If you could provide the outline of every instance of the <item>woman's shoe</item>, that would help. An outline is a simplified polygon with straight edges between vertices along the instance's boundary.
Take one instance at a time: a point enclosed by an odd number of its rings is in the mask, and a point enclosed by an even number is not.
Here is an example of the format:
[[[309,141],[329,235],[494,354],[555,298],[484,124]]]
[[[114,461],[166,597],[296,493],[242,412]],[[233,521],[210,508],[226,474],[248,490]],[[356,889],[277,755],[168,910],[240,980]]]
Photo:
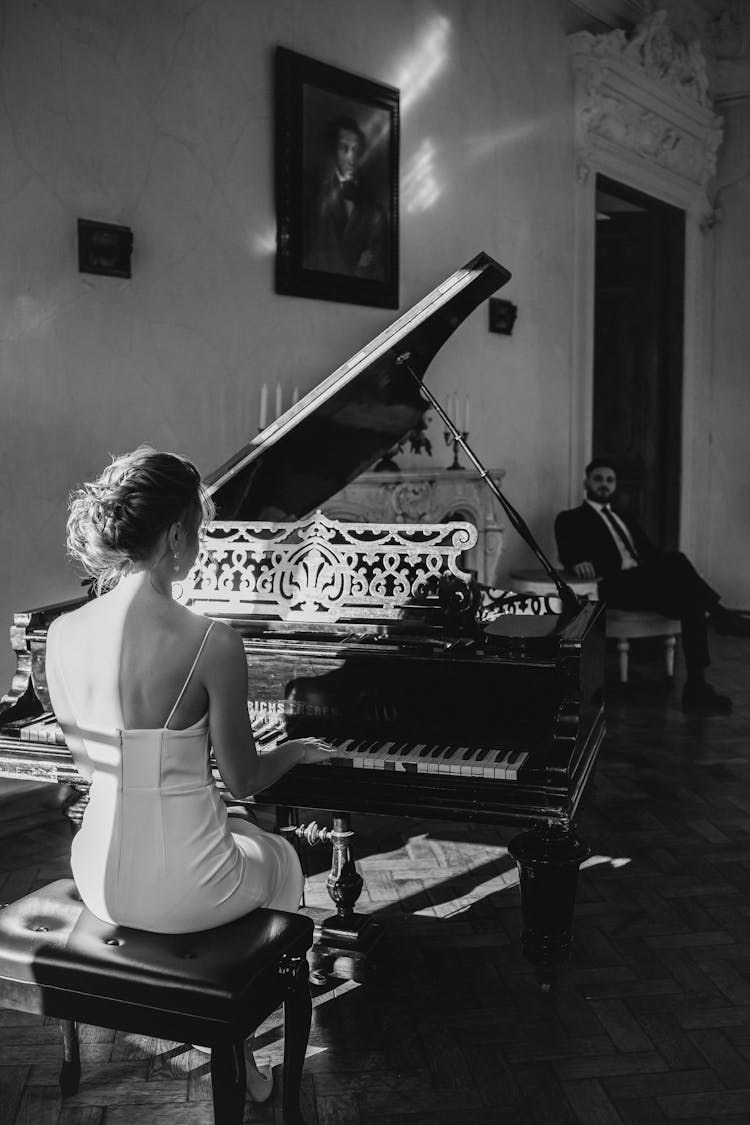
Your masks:
[[[251,1052],[246,1052],[246,1076],[247,1090],[254,1103],[265,1103],[270,1097],[273,1090],[273,1075],[271,1066],[257,1067]]]
[[[270,1066],[257,1067],[252,1052],[246,1045],[245,1055],[246,1059],[246,1088],[253,1102],[260,1104],[268,1100],[273,1092],[273,1072]],[[193,1049],[207,1055],[211,1055],[211,1047],[192,1044]]]

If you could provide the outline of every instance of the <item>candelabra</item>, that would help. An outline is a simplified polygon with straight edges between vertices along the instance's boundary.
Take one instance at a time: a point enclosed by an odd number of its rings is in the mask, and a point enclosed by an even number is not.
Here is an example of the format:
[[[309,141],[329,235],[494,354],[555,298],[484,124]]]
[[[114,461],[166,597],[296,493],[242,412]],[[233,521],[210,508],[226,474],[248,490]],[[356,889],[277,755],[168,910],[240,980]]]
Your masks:
[[[448,467],[449,470],[462,470],[465,468],[459,462],[459,453],[460,443],[457,435],[458,431],[455,432],[446,428],[444,432],[444,437],[446,445],[453,447],[453,461]],[[466,442],[468,438],[468,430],[460,431],[461,440]]]

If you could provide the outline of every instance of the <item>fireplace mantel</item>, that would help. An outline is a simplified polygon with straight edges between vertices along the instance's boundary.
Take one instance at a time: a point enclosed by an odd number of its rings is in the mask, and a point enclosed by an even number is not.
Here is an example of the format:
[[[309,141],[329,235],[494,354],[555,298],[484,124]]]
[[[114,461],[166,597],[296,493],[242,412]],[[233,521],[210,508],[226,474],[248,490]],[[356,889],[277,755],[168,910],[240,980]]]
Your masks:
[[[364,473],[327,501],[321,510],[330,518],[360,522],[401,523],[441,523],[450,520],[464,520],[473,524],[478,530],[478,542],[464,560],[464,565],[476,571],[479,581],[493,584],[497,578],[504,533],[501,508],[479,472],[470,469],[406,468],[401,470]],[[505,470],[493,469],[489,472],[494,482],[501,486]]]

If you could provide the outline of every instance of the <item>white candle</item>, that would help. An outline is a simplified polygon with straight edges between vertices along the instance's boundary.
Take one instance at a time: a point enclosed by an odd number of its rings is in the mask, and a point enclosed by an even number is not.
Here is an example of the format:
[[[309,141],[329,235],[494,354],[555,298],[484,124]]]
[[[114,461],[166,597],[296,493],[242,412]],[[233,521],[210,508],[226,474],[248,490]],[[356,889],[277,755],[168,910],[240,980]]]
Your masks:
[[[470,399],[468,394],[466,393],[464,405],[464,423],[463,430],[466,434],[469,432],[470,414]]]
[[[455,424],[456,400],[456,395],[452,391],[448,396],[448,406],[447,413],[451,422]]]
[[[280,383],[277,383],[275,397],[275,418],[279,418],[282,413],[282,387]]]
[[[262,430],[266,429],[268,408],[268,388],[266,383],[263,383],[261,388],[259,418],[259,429]]]
[[[299,398],[299,389],[294,386],[292,396],[292,405],[296,404]]]

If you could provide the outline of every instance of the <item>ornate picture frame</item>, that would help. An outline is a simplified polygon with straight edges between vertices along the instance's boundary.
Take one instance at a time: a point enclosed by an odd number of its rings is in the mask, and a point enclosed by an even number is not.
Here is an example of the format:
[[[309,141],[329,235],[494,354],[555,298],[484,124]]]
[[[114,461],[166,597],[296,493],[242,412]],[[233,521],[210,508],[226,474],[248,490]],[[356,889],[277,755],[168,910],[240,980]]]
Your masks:
[[[277,293],[389,308],[398,308],[399,246],[398,232],[399,138],[399,92],[396,88],[363,78],[279,46],[275,60],[275,193],[277,226],[276,283]]]

